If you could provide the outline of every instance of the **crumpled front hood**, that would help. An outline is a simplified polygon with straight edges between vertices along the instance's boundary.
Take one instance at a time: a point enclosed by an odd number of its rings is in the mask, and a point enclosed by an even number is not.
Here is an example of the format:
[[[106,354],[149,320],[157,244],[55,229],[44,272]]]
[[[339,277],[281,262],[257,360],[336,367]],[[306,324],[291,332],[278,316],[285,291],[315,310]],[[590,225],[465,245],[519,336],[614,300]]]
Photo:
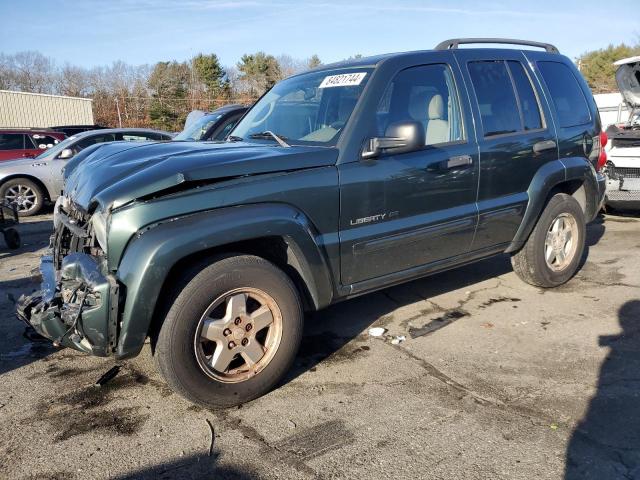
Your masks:
[[[71,172],[65,182],[65,193],[72,202],[88,211],[94,203],[98,203],[102,209],[115,208],[136,199],[188,182],[200,183],[241,176],[286,171],[332,165],[337,161],[337,149],[312,146],[294,146],[288,148],[262,143],[233,142],[212,143],[190,142],[170,142],[133,145],[128,142],[106,144],[91,151]]]
[[[619,90],[623,96],[625,101],[630,107],[635,108],[640,107],[640,56],[620,60],[614,63],[618,68],[615,75]]]

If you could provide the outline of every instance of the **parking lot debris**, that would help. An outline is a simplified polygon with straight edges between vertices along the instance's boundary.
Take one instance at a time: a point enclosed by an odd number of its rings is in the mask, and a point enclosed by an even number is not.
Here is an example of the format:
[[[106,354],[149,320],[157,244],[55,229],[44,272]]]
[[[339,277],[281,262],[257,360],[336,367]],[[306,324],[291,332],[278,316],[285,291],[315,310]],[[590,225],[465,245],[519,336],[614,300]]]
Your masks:
[[[208,454],[210,458],[213,454],[214,445],[215,441],[215,431],[213,426],[211,422],[207,419],[205,419],[206,422],[210,430],[211,438]]]
[[[445,314],[432,320],[421,327],[409,327],[409,334],[413,339],[430,334],[454,322],[459,319],[471,315],[467,312],[460,309],[455,309],[445,313]]]
[[[386,332],[387,331],[385,328],[381,327],[373,327],[368,330],[369,335],[373,337],[379,337],[383,336]]]
[[[116,365],[110,369],[106,372],[97,380],[95,385],[102,387],[103,386],[117,376],[122,367],[120,365]]]
[[[403,335],[398,335],[400,336],[394,336],[391,341],[391,342],[393,345],[397,345],[405,341],[406,339],[407,338]]]

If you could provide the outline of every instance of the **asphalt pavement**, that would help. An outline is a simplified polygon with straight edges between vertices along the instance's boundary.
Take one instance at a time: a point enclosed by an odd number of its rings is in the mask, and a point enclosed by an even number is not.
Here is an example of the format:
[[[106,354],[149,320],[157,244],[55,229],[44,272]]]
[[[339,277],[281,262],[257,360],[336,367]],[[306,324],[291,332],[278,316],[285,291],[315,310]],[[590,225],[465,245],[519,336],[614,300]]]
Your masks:
[[[23,326],[14,319],[13,299],[38,287],[30,278],[51,232],[50,215],[42,215],[20,225],[25,245],[17,251],[0,250],[0,478],[23,479],[253,478],[446,479],[640,479],[640,243],[640,216],[604,215],[590,225],[583,265],[576,277],[560,288],[545,290],[526,285],[513,272],[506,255],[344,302],[307,317],[303,344],[294,368],[282,385],[264,397],[235,409],[211,411],[196,407],[172,392],[159,377],[147,346],[140,357],[121,363],[118,375],[100,388],[94,382],[117,363],[42,344],[33,344],[22,337]],[[384,336],[374,337],[367,333],[372,326],[385,328]]]

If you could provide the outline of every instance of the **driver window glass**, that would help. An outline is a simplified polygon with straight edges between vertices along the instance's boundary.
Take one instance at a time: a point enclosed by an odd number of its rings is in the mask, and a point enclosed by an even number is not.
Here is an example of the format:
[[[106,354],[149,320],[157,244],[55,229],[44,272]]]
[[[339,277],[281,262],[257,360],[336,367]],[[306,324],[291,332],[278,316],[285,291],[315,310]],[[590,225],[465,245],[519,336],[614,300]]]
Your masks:
[[[420,122],[425,130],[426,138],[426,145],[436,145],[464,141],[465,137],[459,100],[452,72],[448,65],[441,64],[429,65],[409,68],[398,73],[385,92],[380,102],[376,113],[377,135],[384,136],[387,128],[392,124],[401,122],[414,121]]]
[[[222,130],[216,134],[214,138],[210,139],[213,140],[224,140],[231,131],[237,122],[237,118],[230,121],[230,122],[226,124]]]
[[[115,141],[115,136],[112,134],[104,134],[102,135],[98,135],[89,137],[78,142],[73,148],[77,152],[91,145],[99,143]]]

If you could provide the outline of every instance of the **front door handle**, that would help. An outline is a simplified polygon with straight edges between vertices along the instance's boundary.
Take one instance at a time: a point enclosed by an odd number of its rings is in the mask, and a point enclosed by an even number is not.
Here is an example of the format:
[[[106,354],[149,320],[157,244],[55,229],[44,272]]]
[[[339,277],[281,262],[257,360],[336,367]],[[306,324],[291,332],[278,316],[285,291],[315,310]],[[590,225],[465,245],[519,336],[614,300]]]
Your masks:
[[[449,169],[467,166],[472,165],[473,161],[472,157],[469,155],[460,155],[458,156],[454,156],[449,158],[446,163],[446,168]]]
[[[533,147],[533,152],[536,153],[540,153],[547,150],[554,149],[558,146],[554,140],[543,140],[545,141],[540,141],[534,144]]]

